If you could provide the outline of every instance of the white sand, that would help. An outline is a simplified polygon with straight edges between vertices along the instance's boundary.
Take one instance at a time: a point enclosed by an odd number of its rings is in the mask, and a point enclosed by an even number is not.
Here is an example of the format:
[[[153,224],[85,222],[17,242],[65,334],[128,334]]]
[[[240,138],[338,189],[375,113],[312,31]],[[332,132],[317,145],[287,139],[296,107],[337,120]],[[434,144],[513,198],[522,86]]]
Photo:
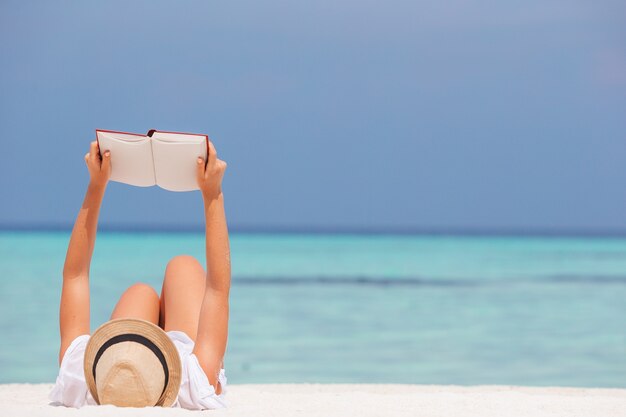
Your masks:
[[[301,416],[348,416],[363,417],[372,416],[453,417],[457,416],[504,417],[578,416],[591,417],[626,416],[626,389],[537,388],[490,386],[465,387],[449,386],[385,385],[332,385],[287,384],[283,385],[239,385],[229,386],[228,399],[230,406],[227,410],[205,411],[206,415],[259,417],[270,416],[284,417]],[[190,416],[199,413],[180,409],[147,408],[143,409],[123,409],[110,406],[98,406],[86,407],[79,410],[48,405],[47,397],[51,384],[10,384],[0,386],[0,416],[126,416],[134,415],[149,416]]]

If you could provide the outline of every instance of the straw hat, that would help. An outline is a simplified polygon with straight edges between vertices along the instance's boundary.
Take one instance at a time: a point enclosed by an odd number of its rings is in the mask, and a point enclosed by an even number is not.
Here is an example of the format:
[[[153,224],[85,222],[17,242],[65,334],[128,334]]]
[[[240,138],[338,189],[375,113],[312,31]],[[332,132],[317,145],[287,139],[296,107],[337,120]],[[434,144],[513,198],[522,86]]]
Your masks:
[[[181,380],[181,364],[179,354],[174,344],[162,329],[150,322],[138,319],[117,319],[107,322],[98,328],[90,338],[86,348],[84,360],[84,371],[87,384],[92,396],[98,404],[109,404],[128,407],[163,406],[169,407],[176,401]]]

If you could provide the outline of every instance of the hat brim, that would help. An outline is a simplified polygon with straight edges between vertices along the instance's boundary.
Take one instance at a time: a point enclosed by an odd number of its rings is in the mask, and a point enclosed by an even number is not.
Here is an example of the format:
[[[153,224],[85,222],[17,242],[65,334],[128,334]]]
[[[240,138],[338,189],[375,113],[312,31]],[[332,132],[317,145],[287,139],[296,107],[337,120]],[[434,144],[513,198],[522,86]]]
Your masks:
[[[143,336],[154,344],[162,352],[169,374],[166,387],[155,406],[171,407],[176,400],[181,382],[181,363],[179,354],[173,342],[161,328],[150,322],[139,319],[124,318],[109,321],[100,326],[89,339],[84,356],[84,372],[87,385],[95,401],[100,404],[98,397],[96,383],[93,371],[94,362],[101,347],[109,340],[114,337],[127,334]]]

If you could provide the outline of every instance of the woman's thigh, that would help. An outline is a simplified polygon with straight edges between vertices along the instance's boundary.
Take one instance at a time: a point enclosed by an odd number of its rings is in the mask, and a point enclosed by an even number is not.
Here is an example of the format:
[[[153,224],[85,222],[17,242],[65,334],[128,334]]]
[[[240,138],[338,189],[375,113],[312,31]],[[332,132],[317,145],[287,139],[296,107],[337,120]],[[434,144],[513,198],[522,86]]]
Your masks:
[[[121,296],[112,313],[111,319],[128,318],[137,318],[149,321],[158,325],[159,315],[159,297],[155,290],[149,285],[141,283],[137,283],[128,288]]]
[[[204,296],[206,281],[205,271],[201,265],[194,257],[183,255],[174,258],[168,263],[165,274],[162,291],[161,290],[160,326],[166,331],[176,330],[185,332],[192,340],[196,340],[200,310]]]

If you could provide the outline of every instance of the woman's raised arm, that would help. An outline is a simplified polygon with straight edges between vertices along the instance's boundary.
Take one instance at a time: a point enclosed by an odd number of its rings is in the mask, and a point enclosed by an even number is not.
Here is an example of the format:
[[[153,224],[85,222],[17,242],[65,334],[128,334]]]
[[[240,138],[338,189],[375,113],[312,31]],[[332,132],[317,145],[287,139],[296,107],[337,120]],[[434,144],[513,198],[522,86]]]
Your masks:
[[[110,175],[110,152],[106,152],[101,159],[97,143],[94,140],[91,144],[89,153],[84,156],[90,175],[90,182],[82,205],[73,228],[66,256],[63,272],[63,282],[60,309],[60,325],[61,341],[59,357],[60,363],[65,352],[73,340],[81,335],[90,333],[89,276],[89,270],[96,237],[98,218],[101,204]]]
[[[200,313],[197,336],[193,353],[195,354],[209,381],[216,389],[217,394],[221,393],[221,388],[218,384],[218,377],[225,353],[228,331],[229,307],[229,296],[231,273],[229,241],[221,183],[226,167],[226,163],[218,159],[213,143],[209,143],[209,153],[207,163],[199,157],[197,167],[197,180],[203,196],[205,212],[206,228],[206,250],[207,272],[205,291]]]

